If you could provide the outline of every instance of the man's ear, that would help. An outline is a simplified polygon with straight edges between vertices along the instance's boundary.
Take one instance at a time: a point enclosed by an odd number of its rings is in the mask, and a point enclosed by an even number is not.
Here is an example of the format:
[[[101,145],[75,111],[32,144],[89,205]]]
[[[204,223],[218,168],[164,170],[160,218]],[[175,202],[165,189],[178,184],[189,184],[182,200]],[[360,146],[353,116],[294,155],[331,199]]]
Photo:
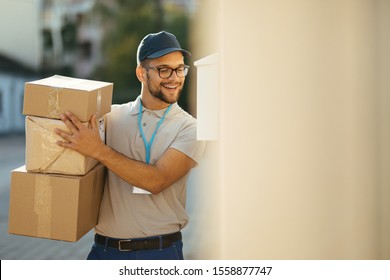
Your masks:
[[[136,75],[138,79],[141,83],[145,82],[146,79],[145,74],[145,69],[141,66],[137,66],[136,71]]]

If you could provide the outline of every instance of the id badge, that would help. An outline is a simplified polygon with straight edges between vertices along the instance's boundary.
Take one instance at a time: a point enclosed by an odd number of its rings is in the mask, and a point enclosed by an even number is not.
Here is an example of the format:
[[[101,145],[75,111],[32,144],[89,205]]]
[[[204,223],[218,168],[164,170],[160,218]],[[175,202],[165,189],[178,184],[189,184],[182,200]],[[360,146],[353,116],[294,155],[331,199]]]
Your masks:
[[[134,186],[133,187],[132,193],[135,194],[151,194],[151,192],[145,190]]]

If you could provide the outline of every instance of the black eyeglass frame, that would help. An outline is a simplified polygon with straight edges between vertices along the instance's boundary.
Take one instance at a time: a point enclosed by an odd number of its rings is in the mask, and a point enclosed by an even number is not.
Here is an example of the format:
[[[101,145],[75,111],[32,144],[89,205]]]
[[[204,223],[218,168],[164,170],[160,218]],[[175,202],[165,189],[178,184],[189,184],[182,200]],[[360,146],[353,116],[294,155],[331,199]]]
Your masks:
[[[186,65],[183,66],[180,66],[174,69],[170,67],[162,66],[164,67],[160,67],[142,66],[146,69],[150,69],[157,70],[158,72],[159,77],[162,79],[169,79],[172,75],[174,71],[179,78],[183,78],[187,76],[190,68],[190,66]],[[164,74],[162,78],[161,74],[161,70],[164,70],[162,69],[170,70],[170,71],[169,75],[165,77]],[[183,74],[181,75],[179,75],[177,71],[182,68],[183,68]]]

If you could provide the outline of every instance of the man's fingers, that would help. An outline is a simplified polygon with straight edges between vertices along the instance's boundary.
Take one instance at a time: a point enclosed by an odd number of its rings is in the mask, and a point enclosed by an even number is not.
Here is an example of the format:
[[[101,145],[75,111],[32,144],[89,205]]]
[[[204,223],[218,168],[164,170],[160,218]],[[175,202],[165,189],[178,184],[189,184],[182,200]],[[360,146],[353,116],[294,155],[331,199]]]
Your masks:
[[[78,129],[72,121],[65,115],[60,115],[60,117],[61,119],[71,132],[71,135],[77,133],[78,131]]]
[[[79,119],[74,115],[70,112],[66,112],[65,115],[66,113],[67,118],[71,120],[71,121],[78,129],[82,128],[83,125]]]
[[[71,142],[71,137],[72,139],[73,134],[65,132],[57,128],[53,130],[55,131],[54,132],[58,135],[65,140],[69,142]]]
[[[62,147],[65,148],[70,148],[71,144],[71,143],[60,141],[56,141],[56,143],[57,145]]]
[[[96,114],[93,114],[91,117],[90,122],[91,128],[94,130],[98,130],[96,118]]]
[[[65,112],[67,113],[61,115],[60,117],[62,121],[63,121],[73,134],[77,134],[77,133],[79,130],[84,128],[83,124],[81,122],[76,116],[69,112]]]

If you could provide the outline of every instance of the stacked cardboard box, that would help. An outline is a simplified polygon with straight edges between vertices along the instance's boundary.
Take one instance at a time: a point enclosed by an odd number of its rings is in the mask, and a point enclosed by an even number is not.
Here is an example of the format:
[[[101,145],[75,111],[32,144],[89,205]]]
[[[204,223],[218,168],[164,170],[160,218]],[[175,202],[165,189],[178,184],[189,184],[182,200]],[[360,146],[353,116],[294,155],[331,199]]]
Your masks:
[[[37,237],[68,241],[76,241],[96,225],[105,178],[105,167],[93,159],[86,157],[75,151],[58,146],[56,142],[61,138],[53,132],[56,127],[67,131],[65,124],[59,119],[61,114],[70,111],[76,115],[84,125],[88,125],[91,116],[95,113],[98,117],[100,135],[104,142],[104,117],[111,109],[112,94],[113,84],[104,82],[73,78],[61,76],[54,76],[41,80],[25,83],[23,112],[26,116],[26,165],[12,171],[11,176],[10,208],[9,213],[9,233]]]

